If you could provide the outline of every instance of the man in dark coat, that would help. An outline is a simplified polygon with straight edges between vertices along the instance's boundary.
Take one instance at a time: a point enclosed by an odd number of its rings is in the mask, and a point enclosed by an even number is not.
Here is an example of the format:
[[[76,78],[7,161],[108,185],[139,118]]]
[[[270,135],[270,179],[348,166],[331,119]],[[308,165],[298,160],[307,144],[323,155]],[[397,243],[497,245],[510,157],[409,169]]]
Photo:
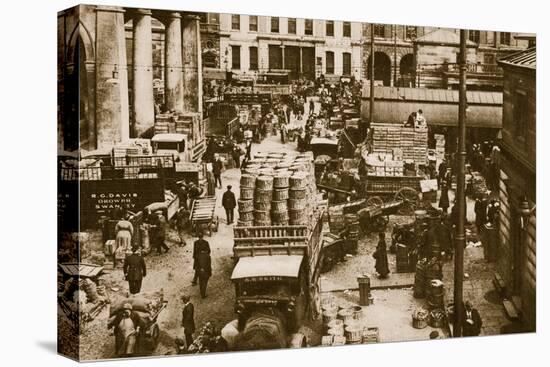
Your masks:
[[[184,305],[182,312],[182,321],[181,325],[184,329],[184,332],[187,348],[193,343],[193,333],[195,332],[194,311],[194,305],[190,301],[190,297],[187,295],[183,295],[181,298]]]
[[[439,188],[440,188],[444,180],[447,169],[447,164],[446,160],[443,160],[440,164],[438,168],[438,184]]]
[[[441,193],[438,206],[442,209],[443,213],[447,214],[450,205],[448,191],[449,187],[448,187],[446,182],[443,182],[441,186]]]
[[[379,275],[379,278],[383,279],[387,277],[390,272],[388,262],[387,251],[385,239],[385,233],[380,231],[379,236],[379,240],[376,251],[374,252],[373,257],[376,261],[375,265],[375,269]]]
[[[125,277],[129,284],[129,290],[131,294],[136,294],[140,292],[141,287],[143,278],[146,276],[146,265],[144,260],[139,251],[138,247],[132,247],[132,254],[126,257],[123,266],[123,270]]]
[[[223,194],[222,201],[222,205],[224,208],[226,212],[227,223],[228,225],[233,223],[234,217],[234,209],[236,206],[236,199],[234,194],[231,190],[232,186],[228,184],[227,189],[227,191]]]
[[[203,239],[203,233],[199,231],[198,238],[194,243],[193,252],[193,269],[195,270],[194,277],[192,281],[192,285],[196,285],[198,277],[198,267],[199,269],[198,258],[200,253],[205,253],[210,255],[211,251],[208,241]]]
[[[165,217],[161,211],[157,211],[156,229],[156,233],[155,244],[158,254],[161,254],[163,249],[167,253],[169,249],[165,242],[166,238],[166,232],[168,228],[168,223]]]
[[[223,163],[218,155],[216,153],[215,158],[213,164],[213,168],[212,170],[214,175],[215,181],[215,185],[217,186],[219,182],[219,188],[222,188],[221,175],[221,174],[223,167]]]
[[[466,337],[469,336],[477,336],[481,333],[482,321],[480,315],[477,309],[473,308],[473,307],[470,301],[466,301],[463,310],[463,326],[462,335]]]
[[[211,265],[211,257],[209,253],[204,251],[199,253],[197,256],[197,266],[196,273],[198,273],[198,276],[200,292],[202,298],[206,298],[206,292],[207,284],[212,272]]]
[[[235,168],[239,169],[241,165],[240,163],[240,159],[242,151],[240,147],[236,144],[235,144],[231,152],[232,156],[235,166]]]

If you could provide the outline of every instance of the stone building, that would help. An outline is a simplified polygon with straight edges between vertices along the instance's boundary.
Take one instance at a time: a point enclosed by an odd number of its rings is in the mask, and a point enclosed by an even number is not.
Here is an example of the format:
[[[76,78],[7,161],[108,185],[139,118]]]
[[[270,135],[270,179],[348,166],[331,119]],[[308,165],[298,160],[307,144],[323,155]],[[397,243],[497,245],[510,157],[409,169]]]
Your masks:
[[[326,75],[328,79],[343,76],[361,77],[361,23],[351,22],[248,15],[228,14],[220,14],[215,17],[208,13],[209,26],[203,24],[203,29],[212,28],[205,34],[214,35],[212,21],[219,21],[219,66],[220,70],[230,73],[236,78],[251,79],[263,74],[276,73],[288,75],[290,80],[302,77],[312,79],[322,74]],[[216,44],[212,40],[212,45],[217,48]]]
[[[458,74],[457,57],[459,46],[459,29],[451,29],[431,27],[379,24],[374,24],[375,58],[375,80],[377,84],[386,86],[439,88],[448,89],[456,89],[458,84]],[[528,41],[522,38],[519,33],[482,31],[473,30],[469,32],[468,49],[468,76],[471,89],[495,91],[502,90],[502,72],[497,64],[498,58],[528,47]],[[363,50],[362,59],[364,75],[370,78],[370,42],[371,24],[363,22]]]
[[[536,323],[536,144],[536,48],[531,48],[503,58],[498,61],[504,72],[503,122],[500,161],[500,172],[499,195],[501,206],[499,226],[499,244],[497,254],[497,279],[507,298],[512,301],[514,308],[518,311],[524,331],[535,331]]]
[[[158,109],[202,113],[202,69],[199,19],[196,15],[175,11],[140,9],[105,6],[79,5],[58,14],[58,81],[59,89],[58,102],[59,148],[63,150],[89,149],[107,149],[119,142],[146,134],[153,127],[155,119],[155,94],[157,94]]]

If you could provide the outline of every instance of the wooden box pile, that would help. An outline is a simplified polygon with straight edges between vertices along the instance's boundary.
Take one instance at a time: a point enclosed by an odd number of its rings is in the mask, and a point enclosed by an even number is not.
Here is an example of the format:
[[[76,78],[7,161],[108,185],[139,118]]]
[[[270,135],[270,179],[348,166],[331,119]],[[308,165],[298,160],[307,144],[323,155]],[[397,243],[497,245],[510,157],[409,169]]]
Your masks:
[[[428,129],[415,129],[393,124],[384,124],[374,123],[370,125],[373,129],[372,138],[372,153],[393,153],[396,148],[401,150],[403,160],[412,160],[418,164],[425,164],[427,157],[428,133]]]

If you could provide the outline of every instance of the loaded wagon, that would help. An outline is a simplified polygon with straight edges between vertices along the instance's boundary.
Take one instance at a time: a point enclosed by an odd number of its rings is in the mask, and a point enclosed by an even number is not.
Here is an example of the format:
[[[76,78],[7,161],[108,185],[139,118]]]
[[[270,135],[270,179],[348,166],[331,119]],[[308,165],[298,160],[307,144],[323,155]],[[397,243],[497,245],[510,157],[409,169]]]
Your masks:
[[[298,331],[305,322],[318,318],[320,304],[319,297],[319,278],[321,258],[322,215],[318,215],[316,225],[311,229],[304,225],[260,226],[254,227],[234,227],[234,256],[236,263],[231,278],[235,286],[236,295],[235,310],[238,316],[238,328],[239,334],[236,339],[234,350],[248,350],[272,348],[303,347],[307,344],[305,336]]]

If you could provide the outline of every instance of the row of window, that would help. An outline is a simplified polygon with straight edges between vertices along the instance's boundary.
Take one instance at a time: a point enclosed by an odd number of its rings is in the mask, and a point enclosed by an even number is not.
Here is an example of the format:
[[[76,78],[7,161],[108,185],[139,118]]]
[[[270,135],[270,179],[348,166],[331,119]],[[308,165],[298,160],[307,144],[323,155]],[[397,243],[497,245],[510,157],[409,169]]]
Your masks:
[[[325,57],[326,70],[326,74],[335,74],[335,56],[333,51],[327,51]],[[342,55],[342,75],[351,75],[351,53],[345,52]]]
[[[271,17],[270,22],[270,31],[273,33],[280,33],[280,17]],[[233,14],[231,20],[231,30],[241,30],[241,15]],[[258,16],[249,16],[249,31],[254,32],[258,32]],[[304,31],[305,35],[313,35],[313,19],[305,19],[304,24]],[[288,34],[297,34],[296,18],[288,18]],[[343,37],[351,37],[351,22],[343,22],[342,27],[342,31]],[[326,36],[334,36],[334,21],[326,21]]]
[[[241,70],[241,46],[237,45],[231,45],[232,54],[231,69],[236,70]],[[281,64],[282,54],[282,48],[273,46],[269,48],[270,58],[277,65],[273,65],[273,69],[284,68]],[[253,71],[258,70],[258,47],[253,46],[249,48],[249,70]],[[345,51],[342,55],[342,75],[351,75],[351,53]],[[333,51],[326,51],[326,74],[335,74],[335,56]]]
[[[241,66],[241,46],[235,45],[231,46],[232,52],[232,57],[231,68],[236,70],[240,70]],[[258,47],[253,46],[249,48],[249,70],[258,70]]]
[[[481,31],[477,30],[471,30],[468,32],[469,40],[471,41],[479,44],[481,40]],[[499,43],[505,45],[510,45],[511,43],[511,33],[509,32],[500,32]]]

